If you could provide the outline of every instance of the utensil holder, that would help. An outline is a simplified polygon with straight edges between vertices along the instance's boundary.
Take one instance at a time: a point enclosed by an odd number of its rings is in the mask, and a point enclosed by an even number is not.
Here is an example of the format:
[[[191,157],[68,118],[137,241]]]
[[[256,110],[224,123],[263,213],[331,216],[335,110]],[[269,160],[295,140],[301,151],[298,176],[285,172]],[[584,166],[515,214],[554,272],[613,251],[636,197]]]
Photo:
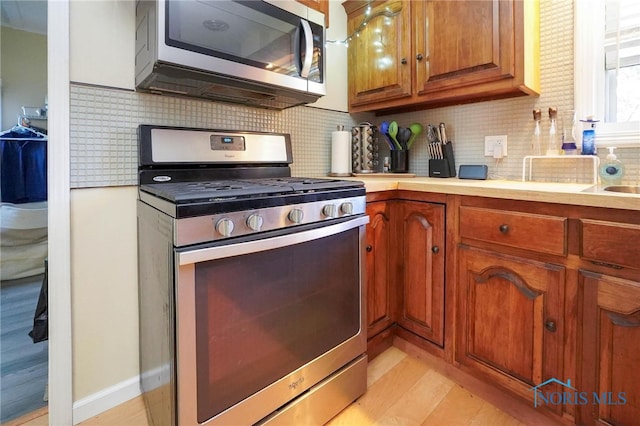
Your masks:
[[[378,164],[378,146],[377,142],[378,134],[376,127],[370,123],[360,123],[359,125],[352,128],[352,171],[355,173],[375,173],[375,169]]]
[[[408,172],[409,168],[409,150],[391,150],[390,154],[391,156],[391,160],[390,167],[389,171],[393,173],[404,173]]]

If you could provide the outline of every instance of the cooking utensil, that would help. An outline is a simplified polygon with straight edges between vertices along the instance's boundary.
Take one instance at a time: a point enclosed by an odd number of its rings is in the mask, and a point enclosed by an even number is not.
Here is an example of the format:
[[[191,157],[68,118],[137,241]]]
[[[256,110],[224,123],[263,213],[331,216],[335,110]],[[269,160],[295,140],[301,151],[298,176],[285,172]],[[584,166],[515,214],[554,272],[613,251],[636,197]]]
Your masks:
[[[398,132],[398,125],[396,121],[392,121],[389,125],[389,130],[388,128],[389,135],[391,139],[394,143],[396,145],[397,149],[402,149],[402,147],[399,143],[396,137]]]
[[[408,128],[401,127],[400,129],[399,127],[397,138],[403,149],[409,149],[409,141],[412,137],[412,133],[410,129]]]
[[[389,126],[389,122],[385,121],[383,121],[380,126],[380,132],[384,135],[385,139],[391,150],[396,149],[396,148],[390,137],[388,132]]]
[[[407,143],[407,149],[410,149],[411,146],[416,137],[421,134],[423,130],[423,126],[421,124],[417,123],[413,123],[411,124],[410,124],[409,128],[411,132],[411,137],[410,137],[408,142]]]

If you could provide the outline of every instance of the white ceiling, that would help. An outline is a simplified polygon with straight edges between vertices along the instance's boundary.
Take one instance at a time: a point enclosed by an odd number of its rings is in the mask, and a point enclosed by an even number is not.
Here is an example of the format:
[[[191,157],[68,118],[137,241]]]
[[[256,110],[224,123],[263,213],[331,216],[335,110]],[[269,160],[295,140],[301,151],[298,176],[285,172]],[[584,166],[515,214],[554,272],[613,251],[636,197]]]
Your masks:
[[[2,26],[7,26],[15,29],[47,35],[47,0],[0,0],[1,16],[1,22]]]

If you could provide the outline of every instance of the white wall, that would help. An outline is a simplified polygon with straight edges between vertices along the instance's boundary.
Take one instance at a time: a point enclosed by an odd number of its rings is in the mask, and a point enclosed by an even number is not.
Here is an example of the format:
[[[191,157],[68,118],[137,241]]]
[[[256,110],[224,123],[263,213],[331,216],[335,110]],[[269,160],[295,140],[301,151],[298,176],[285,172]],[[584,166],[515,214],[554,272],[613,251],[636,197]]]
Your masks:
[[[114,187],[76,190],[71,191],[71,253],[73,347],[74,374],[73,378],[74,400],[78,400],[138,375],[138,312],[137,299],[136,187]]]
[[[71,214],[72,250],[71,254],[73,338],[73,378],[74,400],[81,405],[105,389],[127,382],[138,374],[137,252],[135,203],[137,196],[137,187],[125,187],[74,189],[71,195]],[[71,1],[70,16],[71,51],[70,56],[70,80],[74,82],[129,89],[134,87],[135,1]],[[346,69],[346,49],[342,46],[330,46],[327,52],[328,80],[328,95],[313,106],[347,112]],[[330,6],[330,27],[327,32],[328,39],[342,39],[346,30],[346,15],[339,1],[332,0]]]
[[[134,60],[135,44],[135,1],[100,0],[90,1],[76,0],[71,2],[70,15],[70,36],[71,42],[70,81],[88,83],[119,88],[134,89],[135,83],[135,64]]]
[[[22,113],[21,106],[43,107],[47,91],[47,37],[41,34],[31,33],[6,27],[2,27],[0,36],[1,44],[0,52],[1,58],[0,76],[2,80],[2,109],[2,113],[0,129],[5,130],[17,124],[17,116]],[[41,120],[35,120],[31,123],[36,126],[46,128],[48,122]]]
[[[331,43],[326,43],[326,65],[327,95],[321,98],[311,105],[315,107],[347,112],[348,111],[347,68],[347,48],[343,45]],[[342,40],[346,39],[347,17],[340,0],[330,0],[329,19],[330,17],[329,27],[326,31],[326,40]]]

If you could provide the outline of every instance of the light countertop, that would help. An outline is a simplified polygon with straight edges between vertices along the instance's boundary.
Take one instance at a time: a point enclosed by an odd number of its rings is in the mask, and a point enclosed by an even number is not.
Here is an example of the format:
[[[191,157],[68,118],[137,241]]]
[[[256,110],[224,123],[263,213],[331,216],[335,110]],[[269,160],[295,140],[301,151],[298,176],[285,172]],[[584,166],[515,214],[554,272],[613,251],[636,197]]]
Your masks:
[[[640,211],[640,195],[619,193],[595,190],[593,184],[557,183],[531,182],[500,180],[475,180],[452,178],[409,177],[396,176],[389,174],[384,176],[368,177],[359,176],[345,179],[364,181],[367,192],[374,192],[398,189],[405,190],[451,194],[479,196],[495,198],[589,206],[633,210]]]

